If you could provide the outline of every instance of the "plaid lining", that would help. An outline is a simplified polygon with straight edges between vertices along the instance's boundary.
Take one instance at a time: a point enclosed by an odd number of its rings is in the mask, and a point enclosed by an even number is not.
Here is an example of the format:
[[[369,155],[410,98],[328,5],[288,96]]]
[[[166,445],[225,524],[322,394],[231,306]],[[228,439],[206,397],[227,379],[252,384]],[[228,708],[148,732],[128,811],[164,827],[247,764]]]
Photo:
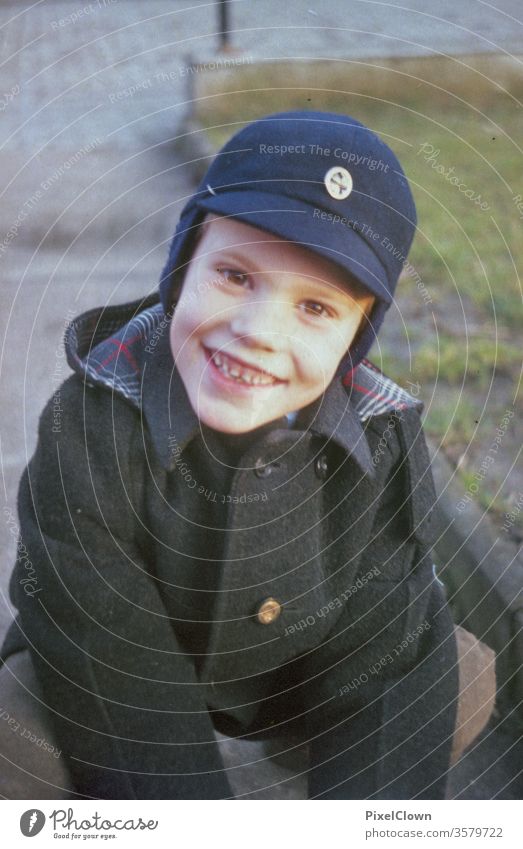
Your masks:
[[[87,378],[88,385],[101,384],[121,394],[137,408],[141,408],[141,366],[147,345],[154,335],[165,318],[162,305],[157,303],[153,306],[145,309],[129,321],[130,308],[129,304],[107,309],[97,309],[83,315],[71,322],[66,331],[65,344],[69,364],[73,370]]]
[[[137,408],[141,408],[141,383],[142,365],[147,347],[154,344],[154,337],[166,329],[167,322],[162,305],[156,302],[142,310],[129,320],[133,307],[145,303],[140,301],[112,308],[92,310],[73,320],[66,330],[65,345],[68,362],[72,369],[87,378],[88,385],[101,384],[121,394]],[[365,358],[355,369],[343,376],[342,382],[362,422],[372,417],[413,407],[421,410],[423,405]]]
[[[353,402],[361,421],[365,421],[370,417],[384,414],[392,411],[396,412],[412,407],[422,410],[423,404],[412,396],[380,371],[376,366],[366,359],[363,359],[356,369],[347,373],[341,380]]]

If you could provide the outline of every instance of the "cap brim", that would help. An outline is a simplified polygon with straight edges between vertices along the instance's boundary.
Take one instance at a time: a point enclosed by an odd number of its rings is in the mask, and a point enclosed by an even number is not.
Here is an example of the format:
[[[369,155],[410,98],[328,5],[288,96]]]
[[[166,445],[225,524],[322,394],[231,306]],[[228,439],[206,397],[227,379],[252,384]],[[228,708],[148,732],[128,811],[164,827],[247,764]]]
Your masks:
[[[385,268],[364,238],[348,224],[340,212],[340,221],[336,222],[322,214],[323,210],[313,208],[298,200],[277,194],[249,189],[248,191],[222,192],[197,200],[198,209],[233,218],[300,245],[333,262],[351,275],[372,294],[389,305],[392,301]]]

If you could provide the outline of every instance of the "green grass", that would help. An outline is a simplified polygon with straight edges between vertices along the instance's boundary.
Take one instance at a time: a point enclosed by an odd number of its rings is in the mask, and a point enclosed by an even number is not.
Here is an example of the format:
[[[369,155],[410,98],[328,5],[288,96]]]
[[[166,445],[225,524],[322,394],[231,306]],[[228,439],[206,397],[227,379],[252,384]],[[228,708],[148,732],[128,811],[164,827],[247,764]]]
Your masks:
[[[510,375],[519,369],[521,362],[521,348],[510,344],[501,344],[497,341],[481,337],[469,338],[466,345],[455,337],[441,334],[438,338],[438,351],[436,356],[432,342],[424,343],[416,353],[416,373],[419,381],[428,382],[435,379],[443,380],[452,386],[458,386],[473,382],[483,389],[487,388],[497,373]]]
[[[426,432],[435,439],[440,440],[448,447],[468,445],[472,440],[476,429],[480,422],[480,408],[469,395],[456,390],[439,394],[437,399],[429,403],[428,398],[423,422]]]
[[[474,488],[474,483],[477,487],[477,479],[473,472],[460,472],[460,478],[461,484],[465,492],[468,491],[474,492],[474,498],[478,507],[484,511],[490,511],[496,514],[498,524],[502,525],[504,514],[511,511],[513,505],[511,500],[496,488],[494,484],[491,484],[487,481],[482,481],[476,492]],[[519,517],[516,517],[515,524],[521,524],[518,521]],[[473,488],[470,490],[471,484]]]

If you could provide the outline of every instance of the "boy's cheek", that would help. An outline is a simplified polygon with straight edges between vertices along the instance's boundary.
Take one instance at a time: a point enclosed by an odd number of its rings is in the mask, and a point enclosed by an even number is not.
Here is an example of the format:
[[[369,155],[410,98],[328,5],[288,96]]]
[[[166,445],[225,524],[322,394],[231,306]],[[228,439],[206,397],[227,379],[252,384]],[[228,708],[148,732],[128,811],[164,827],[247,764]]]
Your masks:
[[[186,304],[180,306],[173,317],[170,330],[171,347],[174,346],[180,347],[191,341],[192,337],[202,328],[203,317],[199,316],[197,309]]]
[[[311,391],[317,391],[319,394],[325,390],[331,381],[336,371],[339,361],[337,355],[331,356],[327,346],[329,345],[327,341],[323,350],[319,350],[302,347],[298,361],[301,374],[300,375],[301,380],[311,388]],[[326,352],[330,355],[325,357]]]
[[[214,292],[207,294],[200,294],[191,288],[179,301],[173,316],[173,326],[178,327],[189,328],[184,332],[193,332],[194,328],[199,328],[203,324],[212,320],[223,311],[224,305],[218,294]]]

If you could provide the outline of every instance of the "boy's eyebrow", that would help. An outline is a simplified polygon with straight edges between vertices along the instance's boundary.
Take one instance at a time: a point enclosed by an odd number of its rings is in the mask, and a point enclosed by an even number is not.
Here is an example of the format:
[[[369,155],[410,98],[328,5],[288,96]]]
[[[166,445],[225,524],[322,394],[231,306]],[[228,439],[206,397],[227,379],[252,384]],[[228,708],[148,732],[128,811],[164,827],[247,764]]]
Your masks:
[[[221,256],[225,255],[227,257],[232,259],[240,264],[242,264],[249,260],[247,256],[240,254],[236,254],[235,248],[231,247],[224,246],[215,249],[208,252],[208,256],[213,257],[214,255]],[[245,246],[246,248],[249,246]]]
[[[344,283],[332,283],[327,280],[320,279],[312,275],[308,277],[304,275],[301,279],[301,284],[310,288],[311,292],[317,296],[331,297],[337,300],[348,298],[354,301],[365,300],[373,296],[369,293],[363,290],[357,282],[348,281]],[[236,262],[241,266],[245,266],[244,271],[254,273],[260,273],[267,269],[256,264],[249,255],[238,253],[234,247],[223,246],[209,253],[216,254],[221,258]],[[247,244],[241,248],[248,250],[249,245]],[[270,271],[281,271],[276,268]]]

